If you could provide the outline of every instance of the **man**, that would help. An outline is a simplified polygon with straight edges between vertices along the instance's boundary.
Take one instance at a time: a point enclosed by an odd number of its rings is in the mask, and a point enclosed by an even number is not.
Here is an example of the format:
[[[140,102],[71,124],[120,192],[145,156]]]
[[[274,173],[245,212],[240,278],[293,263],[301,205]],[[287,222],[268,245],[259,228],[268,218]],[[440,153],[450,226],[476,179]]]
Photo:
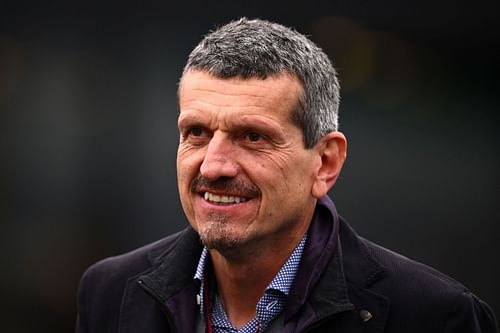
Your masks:
[[[107,259],[92,266],[83,276],[79,292],[79,313],[77,332],[418,332],[497,332],[495,318],[489,307],[459,283],[428,267],[405,258],[359,237],[337,213],[327,193],[336,181],[346,157],[346,138],[338,130],[339,86],[336,73],[326,55],[306,37],[280,25],[260,20],[241,19],[230,23],[207,35],[191,53],[181,79],[178,92],[180,112],[178,122],[180,137],[177,159],[178,185],[182,205],[191,226],[184,231],[124,255]]]

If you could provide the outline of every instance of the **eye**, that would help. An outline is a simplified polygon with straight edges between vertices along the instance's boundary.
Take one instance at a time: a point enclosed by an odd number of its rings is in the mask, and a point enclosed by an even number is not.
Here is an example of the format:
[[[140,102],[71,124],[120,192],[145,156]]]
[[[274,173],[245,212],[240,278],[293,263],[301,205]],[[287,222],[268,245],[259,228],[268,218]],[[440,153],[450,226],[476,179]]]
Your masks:
[[[262,135],[256,132],[248,132],[246,135],[247,139],[252,142],[256,142],[262,139],[263,137]]]
[[[188,130],[188,135],[197,137],[202,136],[203,132],[203,129],[199,127],[193,127]]]
[[[208,129],[202,126],[196,125],[192,125],[194,126],[189,126],[182,130],[182,139],[186,142],[192,144],[196,144],[196,145],[205,143],[210,137],[211,133]]]

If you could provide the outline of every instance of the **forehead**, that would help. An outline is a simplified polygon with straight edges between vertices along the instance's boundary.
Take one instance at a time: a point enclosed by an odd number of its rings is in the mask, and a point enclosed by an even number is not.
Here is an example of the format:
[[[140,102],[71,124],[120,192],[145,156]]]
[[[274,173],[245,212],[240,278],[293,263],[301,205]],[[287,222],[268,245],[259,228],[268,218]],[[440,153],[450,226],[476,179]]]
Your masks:
[[[188,110],[210,109],[214,111],[239,111],[250,112],[254,111],[258,113],[262,112],[271,113],[277,112],[281,113],[285,112],[289,114],[296,107],[303,90],[300,82],[297,78],[287,74],[281,74],[268,77],[266,79],[254,78],[241,78],[237,77],[229,78],[219,78],[203,71],[190,71],[185,73],[180,82],[179,91],[179,101],[181,113]]]

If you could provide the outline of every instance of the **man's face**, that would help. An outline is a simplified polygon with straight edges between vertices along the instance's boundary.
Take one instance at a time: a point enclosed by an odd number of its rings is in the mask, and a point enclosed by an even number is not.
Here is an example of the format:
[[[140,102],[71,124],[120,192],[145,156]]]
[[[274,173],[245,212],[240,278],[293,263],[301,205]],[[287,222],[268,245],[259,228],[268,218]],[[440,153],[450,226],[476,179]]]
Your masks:
[[[205,72],[193,71],[185,74],[181,81],[179,93],[180,114],[178,120],[180,136],[177,158],[178,184],[182,206],[191,225],[200,235],[206,246],[221,252],[245,248],[251,251],[266,245],[277,244],[295,239],[306,231],[314,210],[316,200],[310,192],[321,160],[313,149],[304,149],[302,131],[291,122],[291,113],[302,93],[302,87],[298,80],[288,75],[280,75],[263,79],[217,78]]]

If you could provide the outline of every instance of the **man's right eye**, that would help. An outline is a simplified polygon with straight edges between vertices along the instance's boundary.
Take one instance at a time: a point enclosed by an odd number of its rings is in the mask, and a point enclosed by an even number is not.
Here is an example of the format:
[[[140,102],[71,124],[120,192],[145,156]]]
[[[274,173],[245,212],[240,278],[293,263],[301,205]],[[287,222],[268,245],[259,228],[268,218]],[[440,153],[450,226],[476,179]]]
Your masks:
[[[192,136],[197,136],[197,137],[202,135],[203,133],[203,132],[202,128],[198,127],[193,127],[189,129],[188,134]]]

